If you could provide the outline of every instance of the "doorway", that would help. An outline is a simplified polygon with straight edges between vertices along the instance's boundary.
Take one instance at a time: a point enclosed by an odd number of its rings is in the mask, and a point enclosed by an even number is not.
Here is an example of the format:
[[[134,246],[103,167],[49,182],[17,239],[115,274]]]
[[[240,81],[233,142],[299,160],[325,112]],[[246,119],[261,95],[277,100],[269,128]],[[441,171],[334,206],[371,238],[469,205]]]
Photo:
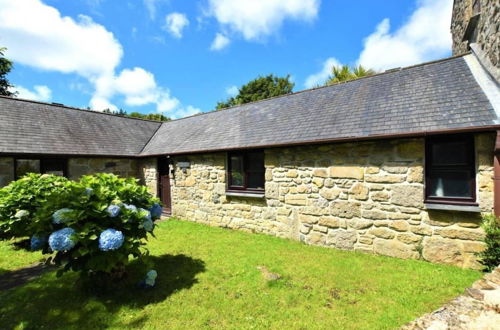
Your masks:
[[[172,212],[171,191],[170,179],[169,158],[162,157],[158,159],[159,184],[159,196],[161,201],[163,205],[163,214],[169,216],[170,216]]]

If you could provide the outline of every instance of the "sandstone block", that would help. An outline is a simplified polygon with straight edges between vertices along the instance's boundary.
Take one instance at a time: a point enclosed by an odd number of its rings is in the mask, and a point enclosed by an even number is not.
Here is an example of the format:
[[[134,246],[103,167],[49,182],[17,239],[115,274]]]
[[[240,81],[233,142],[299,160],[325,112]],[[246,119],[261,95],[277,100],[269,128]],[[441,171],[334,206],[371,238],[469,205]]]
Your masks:
[[[296,178],[298,177],[298,173],[297,170],[291,169],[293,170],[289,170],[286,174],[287,177],[290,178]]]
[[[341,223],[340,219],[335,217],[329,216],[321,216],[319,219],[319,220],[318,224],[331,228],[337,228],[341,227]]]
[[[311,182],[319,188],[323,187],[324,181],[324,179],[322,178],[313,178]]]
[[[279,198],[279,184],[274,182],[267,182],[265,185],[265,194],[266,198],[277,199]]]
[[[307,195],[291,195],[289,194],[285,196],[285,202],[286,204],[295,205],[306,205],[307,203]]]
[[[370,227],[373,225],[373,221],[371,220],[360,218],[355,218],[347,220],[347,222],[348,226],[354,229],[360,230],[361,229],[365,229]]]
[[[306,242],[309,244],[320,245],[324,245],[326,240],[326,235],[322,233],[312,231],[306,238]]]
[[[363,179],[364,175],[364,171],[362,167],[352,166],[332,166],[334,167],[329,167],[329,176],[333,178],[347,178],[360,180]]]
[[[328,234],[327,241],[327,245],[332,245],[339,249],[348,250],[352,250],[357,240],[357,235],[356,231],[334,230],[336,231],[332,231]]]
[[[369,191],[368,187],[361,183],[357,183],[353,185],[350,191],[351,194],[355,199],[360,200],[367,200],[368,198]]]
[[[323,233],[327,233],[328,231],[328,227],[319,225],[314,224],[316,225],[312,225],[314,226],[312,227],[314,231],[317,231]]]
[[[438,238],[439,237],[426,237],[423,242],[423,256],[425,260],[432,262],[450,264],[459,266],[463,266],[462,265],[464,261],[464,257],[460,243],[454,240]]]
[[[363,218],[371,219],[376,220],[383,220],[387,219],[387,215],[386,213],[379,210],[363,210],[362,215]]]
[[[378,174],[380,171],[379,167],[371,166],[366,168],[366,174]]]
[[[401,175],[368,175],[370,176],[366,176],[365,181],[371,183],[400,183],[405,181],[405,177]]]
[[[423,186],[407,185],[397,185],[392,187],[392,192],[391,203],[407,207],[414,207],[419,208],[423,207]]]
[[[196,178],[194,176],[190,176],[185,179],[184,184],[187,187],[191,187],[195,185],[196,183]]]
[[[448,227],[444,228],[435,228],[434,233],[446,238],[458,239],[467,240],[477,241],[483,239],[485,234],[481,229],[473,229],[457,228],[453,228]]]
[[[384,191],[376,191],[372,193],[371,194],[371,198],[373,201],[377,201],[384,202],[388,201],[390,197],[389,193]]]
[[[429,236],[432,235],[432,227],[424,225],[419,225],[421,226],[410,226],[410,231],[416,234],[421,235]]]
[[[407,178],[408,182],[413,183],[423,183],[423,167],[421,166],[414,166],[416,167],[411,167],[409,170]]]
[[[360,204],[355,202],[337,201],[338,202],[333,202],[330,207],[330,213],[331,215],[340,217],[345,218],[352,218],[357,216],[358,218],[361,214],[360,209]]]
[[[320,196],[328,200],[333,200],[337,198],[341,192],[341,190],[337,188],[324,188],[319,191]]]
[[[324,178],[326,178],[328,177],[328,173],[326,169],[321,168],[317,168],[313,170],[313,176]]]
[[[315,224],[318,222],[319,218],[320,217],[313,216],[311,215],[299,214],[298,218],[301,223],[310,224]]]
[[[396,238],[400,241],[406,244],[414,244],[418,243],[422,240],[422,236],[417,235],[409,233],[399,233]]]
[[[380,238],[387,239],[391,239],[395,237],[395,232],[384,227],[373,227],[375,228],[371,228],[368,232],[368,234],[373,235]]]
[[[397,231],[403,232],[408,230],[410,226],[407,221],[401,220],[395,220],[390,223],[389,227]]]
[[[418,253],[411,246],[395,240],[388,240],[376,238],[373,244],[374,252],[378,254],[394,257],[406,259],[415,259],[419,257]]]

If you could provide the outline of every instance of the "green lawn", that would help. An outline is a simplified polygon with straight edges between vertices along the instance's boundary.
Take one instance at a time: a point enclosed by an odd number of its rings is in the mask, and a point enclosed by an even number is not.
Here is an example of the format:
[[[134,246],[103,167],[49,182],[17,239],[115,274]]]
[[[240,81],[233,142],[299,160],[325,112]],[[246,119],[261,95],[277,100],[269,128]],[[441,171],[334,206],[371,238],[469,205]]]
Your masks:
[[[75,328],[83,329],[136,327],[154,329],[217,328],[240,329],[254,328],[291,329],[379,329],[396,328],[422,314],[433,310],[457,295],[481,275],[477,272],[412,260],[405,260],[303,245],[298,242],[260,235],[215,228],[193,223],[172,220],[160,224],[156,231],[157,239],[151,239],[149,246],[159,275],[156,288],[149,291],[138,290],[133,285],[137,280],[140,266],[132,263],[127,283],[122,283],[122,289],[104,294],[90,293],[76,284],[77,276],[70,272],[58,280],[53,272],[46,273],[41,278],[23,286],[0,293],[0,328]],[[9,243],[2,243],[0,268],[10,269],[39,260],[40,254],[31,255],[21,251],[13,251]],[[256,266],[266,266],[270,271],[282,274],[282,279],[267,283]]]

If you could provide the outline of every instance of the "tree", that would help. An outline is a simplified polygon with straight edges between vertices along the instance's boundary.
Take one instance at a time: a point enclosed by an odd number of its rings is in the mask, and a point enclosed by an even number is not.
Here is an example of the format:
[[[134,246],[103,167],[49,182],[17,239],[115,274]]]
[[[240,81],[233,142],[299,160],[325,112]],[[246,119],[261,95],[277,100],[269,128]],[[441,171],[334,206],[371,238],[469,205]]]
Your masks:
[[[352,68],[347,65],[341,66],[334,66],[332,69],[332,74],[324,85],[331,85],[336,83],[341,82],[347,81],[363,77],[372,75],[376,73],[374,70],[364,68],[362,65]]]
[[[264,77],[260,76],[244,85],[239,90],[238,95],[231,97],[225,101],[221,101],[217,103],[216,108],[217,110],[233,106],[256,101],[268,98],[291,93],[293,90],[295,84],[290,81],[290,75],[283,77],[274,76],[272,73]]]
[[[126,110],[120,109],[115,111],[111,110],[108,108],[109,109],[104,109],[102,112],[115,115],[132,118],[146,119],[148,120],[161,121],[163,122],[172,120],[171,119],[171,118],[159,113],[154,113],[144,114],[137,112],[133,112],[129,114],[125,111]]]
[[[0,46],[0,95],[7,96],[15,96],[18,94],[17,93],[9,91],[9,88],[13,87],[9,82],[6,77],[7,74],[11,71],[13,64],[10,60],[4,57],[4,53],[6,50],[6,48],[1,48]]]

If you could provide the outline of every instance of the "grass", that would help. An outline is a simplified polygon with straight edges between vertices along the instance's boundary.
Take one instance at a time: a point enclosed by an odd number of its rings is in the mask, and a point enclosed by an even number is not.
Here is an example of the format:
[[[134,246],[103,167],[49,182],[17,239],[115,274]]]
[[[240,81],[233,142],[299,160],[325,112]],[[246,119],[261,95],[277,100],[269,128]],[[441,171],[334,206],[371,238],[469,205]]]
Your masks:
[[[8,271],[14,270],[40,261],[43,259],[43,255],[39,252],[34,252],[28,251],[20,246],[21,243],[23,243],[20,239],[14,240],[0,241],[0,276]]]
[[[157,238],[150,241],[149,246],[159,276],[156,289],[148,291],[137,290],[133,285],[144,271],[138,263],[131,265],[128,281],[120,289],[102,294],[96,294],[78,285],[76,274],[69,273],[58,279],[53,272],[46,273],[38,279],[23,286],[0,293],[0,328],[77,328],[81,329],[110,328],[182,329],[187,328],[270,329],[329,329],[333,328],[354,329],[387,329],[396,328],[425,313],[433,310],[457,295],[480,276],[479,272],[412,260],[405,260],[303,245],[298,242],[262,235],[244,233],[187,222],[173,220],[160,224],[156,230]],[[23,252],[9,250],[8,244],[2,243],[2,267],[12,268],[18,259],[37,259],[40,255],[26,258]],[[256,266],[265,266],[272,272],[279,273],[283,278],[268,283]]]

